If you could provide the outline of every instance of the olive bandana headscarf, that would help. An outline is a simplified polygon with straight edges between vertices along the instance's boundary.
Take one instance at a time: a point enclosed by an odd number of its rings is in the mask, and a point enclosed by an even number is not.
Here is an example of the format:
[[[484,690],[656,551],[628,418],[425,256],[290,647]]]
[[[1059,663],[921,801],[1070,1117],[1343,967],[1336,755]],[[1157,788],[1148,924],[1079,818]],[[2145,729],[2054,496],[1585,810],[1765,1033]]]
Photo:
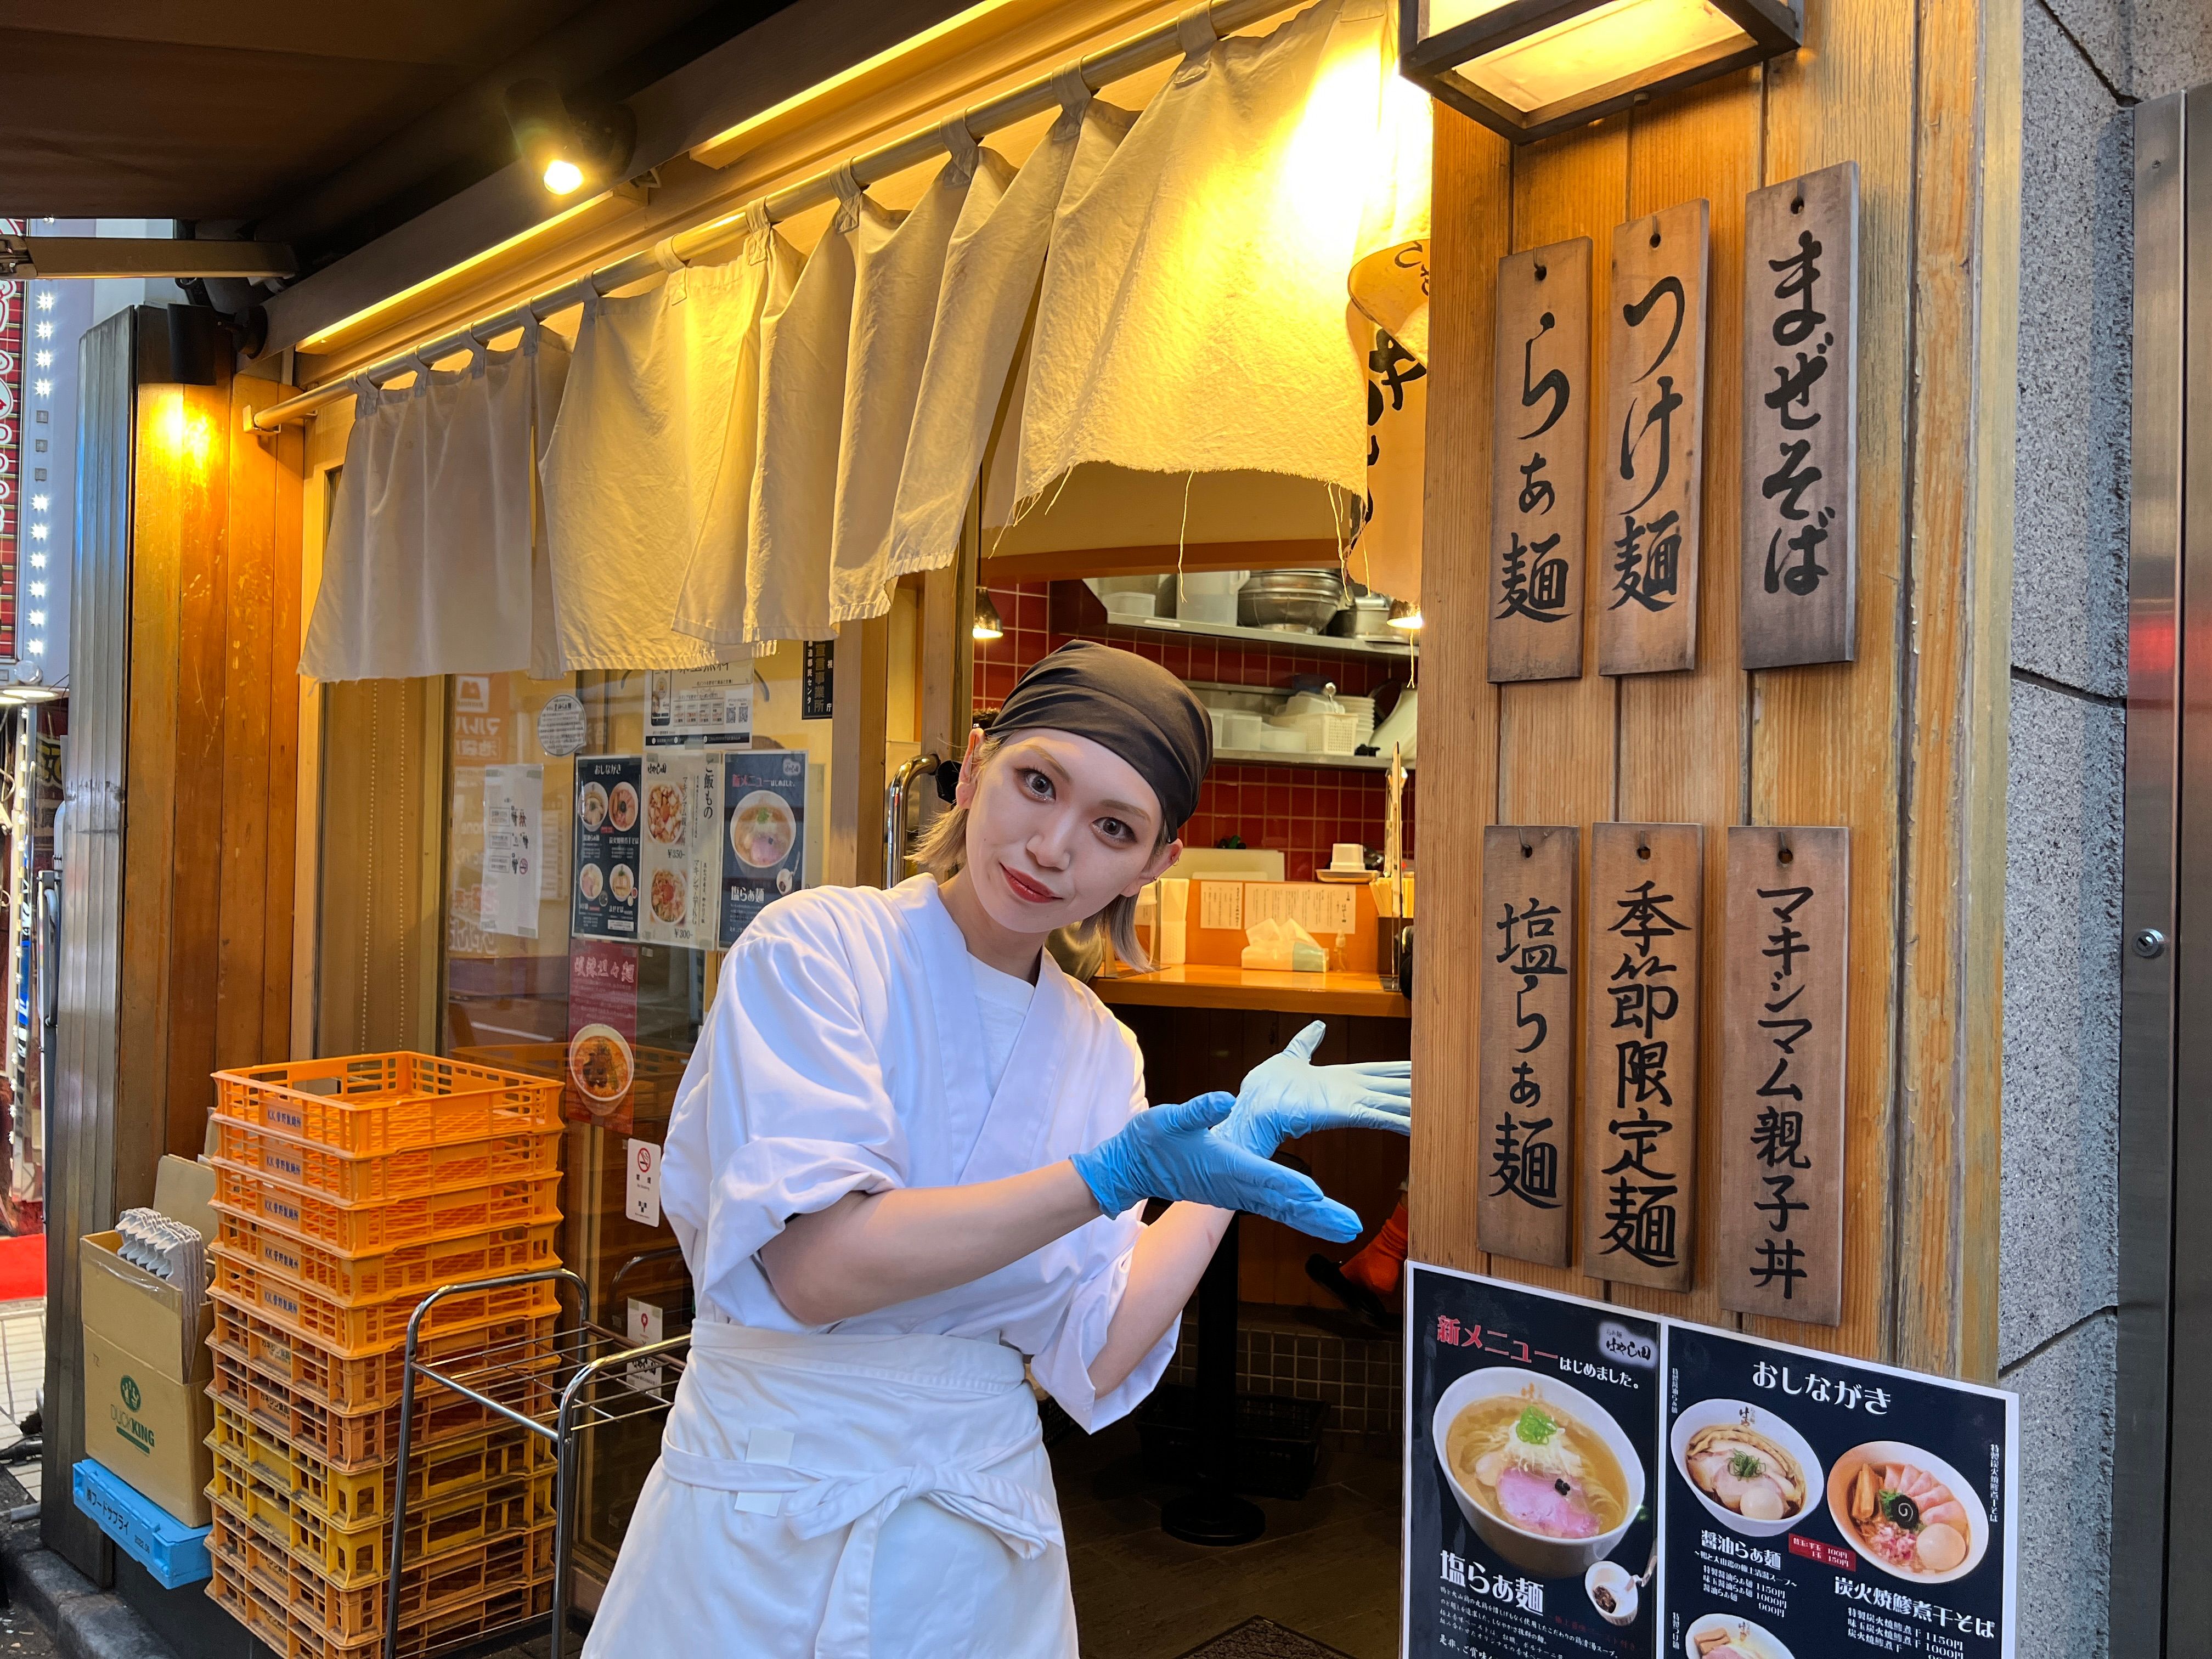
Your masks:
[[[1037,662],[1017,683],[989,727],[994,738],[1018,731],[1046,728],[1069,732],[1097,742],[1131,764],[1155,790],[1169,831],[1181,828],[1194,811],[1212,753],[1211,719],[1205,707],[1168,671],[1148,659],[1098,643],[1073,641]]]

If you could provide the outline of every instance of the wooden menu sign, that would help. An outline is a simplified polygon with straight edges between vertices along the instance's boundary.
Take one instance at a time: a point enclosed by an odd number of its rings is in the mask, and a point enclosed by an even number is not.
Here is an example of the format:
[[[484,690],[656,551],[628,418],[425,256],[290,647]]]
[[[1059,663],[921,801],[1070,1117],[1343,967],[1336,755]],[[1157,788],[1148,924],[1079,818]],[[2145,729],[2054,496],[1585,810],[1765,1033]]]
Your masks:
[[[1607,415],[1600,435],[1602,491],[1598,672],[1616,675],[1691,669],[1696,661],[1710,209],[1703,198],[1618,227],[1613,234],[1606,331]]]
[[[1736,827],[1729,829],[1719,1190],[1716,1193],[1717,1279],[1723,1307],[1832,1326],[1841,1318],[1848,950],[1849,830],[1842,828]]]
[[[1742,665],[1747,669],[1852,660],[1856,652],[1856,311],[1857,295],[1859,196],[1856,163],[1847,162],[1753,192],[1747,199],[1741,629]]]
[[[1476,1211],[1480,1248],[1516,1258],[1564,1267],[1570,1261],[1574,1031],[1575,895],[1578,872],[1578,831],[1573,827],[1491,826],[1484,830],[1483,922],[1477,950],[1481,987],[1480,1094],[1482,1120]]]
[[[1593,825],[1586,925],[1583,1098],[1581,1139],[1583,1267],[1593,1277],[1675,1290],[1689,1288],[1693,1264],[1698,1101],[1704,829],[1698,824],[1600,823]]]
[[[1582,673],[1587,513],[1592,243],[1584,237],[1507,256],[1498,266],[1493,422],[1493,505],[1488,605],[1488,678],[1495,683],[1578,677]]]

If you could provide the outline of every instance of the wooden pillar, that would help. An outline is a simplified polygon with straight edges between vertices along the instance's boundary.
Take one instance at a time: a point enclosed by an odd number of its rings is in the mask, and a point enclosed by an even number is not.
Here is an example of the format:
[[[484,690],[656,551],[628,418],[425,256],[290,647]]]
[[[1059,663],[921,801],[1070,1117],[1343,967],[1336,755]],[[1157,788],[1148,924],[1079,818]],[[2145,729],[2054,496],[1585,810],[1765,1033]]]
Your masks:
[[[1728,824],[1845,824],[1852,833],[1844,1306],[1840,1326],[1749,1320],[1764,1335],[1984,1379],[1996,1369],[2000,1025],[2020,118],[2020,0],[1875,0],[1809,8],[1806,50],[1540,144],[1515,148],[1447,109],[1437,109],[1425,562],[1420,946],[1413,1054],[1423,1087],[1413,1152],[1413,1248],[1418,1257],[1719,1323],[1707,1224],[1688,1292],[1648,1291],[1485,1253],[1472,1201],[1486,1166],[1472,1089],[1433,1082],[1477,1076],[1476,947],[1484,823],[1587,824],[1603,819],[1700,822],[1708,830],[1707,937],[1717,939]],[[1495,264],[1507,251],[1589,234],[1601,296],[1612,226],[1700,196],[1711,202],[1713,234],[1699,659],[1692,672],[1608,679],[1587,671],[1580,679],[1491,687],[1484,665]],[[1735,641],[1743,207],[1748,191],[1847,160],[1861,169],[1858,660],[1744,674]],[[1717,951],[1710,956],[1699,1123],[1705,1191],[1718,1155]],[[1594,534],[1588,610],[1595,614],[1606,563]]]

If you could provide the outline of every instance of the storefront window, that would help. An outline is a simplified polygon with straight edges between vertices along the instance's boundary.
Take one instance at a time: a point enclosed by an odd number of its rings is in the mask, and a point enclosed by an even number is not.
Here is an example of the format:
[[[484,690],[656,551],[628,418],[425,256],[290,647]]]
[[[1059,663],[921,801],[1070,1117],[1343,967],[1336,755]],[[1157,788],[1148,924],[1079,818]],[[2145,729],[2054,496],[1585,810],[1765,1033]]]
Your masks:
[[[520,675],[457,675],[446,683],[447,772],[440,1047],[447,1054],[565,1080],[562,1261],[586,1279],[598,1322],[641,1340],[680,1334],[692,1318],[690,1284],[668,1227],[629,1213],[631,1143],[662,1144],[675,1093],[716,986],[723,938],[750,913],[739,888],[720,880],[725,845],[773,860],[765,889],[818,884],[830,720],[805,717],[803,651],[788,646],[760,662],[691,673],[588,672],[550,681]],[[659,1420],[646,1416],[597,1432],[585,1458],[578,1559],[607,1568],[658,1446]],[[754,796],[748,780],[788,774],[789,816],[771,801],[749,809],[766,827],[731,824]],[[778,752],[804,751],[804,763],[777,764]]]

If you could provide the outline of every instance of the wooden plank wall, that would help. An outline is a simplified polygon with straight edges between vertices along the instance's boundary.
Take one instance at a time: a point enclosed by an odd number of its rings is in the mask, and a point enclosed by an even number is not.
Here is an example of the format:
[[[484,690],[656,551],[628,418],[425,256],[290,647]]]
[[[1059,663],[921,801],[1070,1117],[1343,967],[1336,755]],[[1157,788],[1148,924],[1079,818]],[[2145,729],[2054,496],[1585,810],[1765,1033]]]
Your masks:
[[[296,428],[261,441],[242,435],[244,408],[276,402],[286,392],[271,380],[228,378],[214,387],[146,386],[141,392],[133,536],[122,1012],[118,1085],[166,1125],[166,1149],[189,1157],[202,1150],[216,1068],[284,1057],[289,1042],[296,712],[296,639],[302,434]]]
[[[1517,150],[1453,111],[1437,108],[1425,538],[1423,793],[1470,810],[1424,813],[1421,960],[1413,1036],[1417,1078],[1470,1080],[1423,1090],[1412,1164],[1415,1256],[1724,1325],[1712,1281],[1711,1216],[1701,1214],[1693,1287],[1665,1293],[1486,1255],[1475,1233],[1477,1007],[1471,939],[1479,932],[1483,823],[1587,824],[1601,820],[1699,822],[1707,826],[1706,937],[1722,936],[1726,824],[1848,824],[1853,856],[1844,1314],[1839,1327],[1749,1321],[1761,1334],[1982,1379],[1995,1373],[2000,970],[2019,168],[2019,0],[1869,0],[1811,6],[1804,51]],[[1688,673],[1488,685],[1485,618],[1495,264],[1505,252],[1588,234],[1601,299],[1613,226],[1701,195],[1711,202],[1711,298],[1698,666]],[[1752,189],[1852,158],[1862,172],[1859,660],[1853,664],[1746,674],[1736,661],[1743,200]],[[1717,1169],[1720,952],[1707,956],[1699,1185],[1711,1194]],[[1592,524],[1586,629],[1603,601],[1602,526]]]

